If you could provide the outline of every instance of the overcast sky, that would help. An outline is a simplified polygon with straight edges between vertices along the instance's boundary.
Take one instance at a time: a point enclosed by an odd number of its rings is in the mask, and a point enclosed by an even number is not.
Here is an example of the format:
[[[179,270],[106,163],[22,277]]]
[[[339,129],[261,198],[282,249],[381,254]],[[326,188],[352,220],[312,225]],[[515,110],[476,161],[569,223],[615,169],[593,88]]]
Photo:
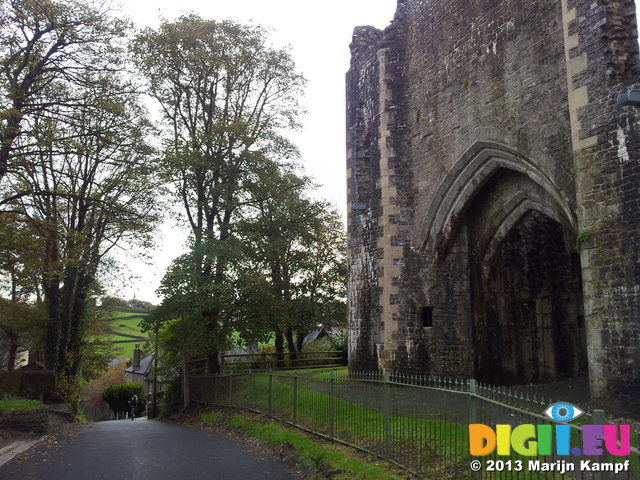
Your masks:
[[[170,0],[140,0],[128,2],[120,8],[140,27],[157,27],[162,17],[172,21],[184,13],[195,12],[205,19],[223,20],[228,19],[245,23],[251,22],[273,30],[271,38],[275,47],[291,46],[291,52],[299,70],[309,80],[303,104],[309,113],[303,118],[303,131],[291,137],[299,147],[306,173],[313,176],[321,186],[315,193],[315,197],[332,201],[342,212],[346,212],[345,121],[345,74],[349,67],[350,56],[349,47],[354,27],[361,25],[371,25],[383,29],[392,21],[396,7],[396,0],[326,0],[322,2],[306,2],[298,0]],[[152,256],[152,265],[146,266],[131,258],[121,258],[126,268],[139,277],[111,293],[127,299],[134,298],[158,303],[155,292],[168,265],[183,249],[186,233],[169,227],[164,230],[157,249]]]

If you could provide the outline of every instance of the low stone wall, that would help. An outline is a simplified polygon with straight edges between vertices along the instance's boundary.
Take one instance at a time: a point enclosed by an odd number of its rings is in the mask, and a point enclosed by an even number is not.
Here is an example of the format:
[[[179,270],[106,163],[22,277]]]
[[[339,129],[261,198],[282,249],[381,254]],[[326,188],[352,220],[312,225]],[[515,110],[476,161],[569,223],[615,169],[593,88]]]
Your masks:
[[[46,433],[49,425],[48,411],[44,408],[39,409],[4,411],[0,412],[0,430],[14,430],[26,432]]]
[[[102,400],[99,405],[95,405],[92,401],[88,400],[86,401],[79,401],[79,409],[85,416],[88,420],[93,422],[98,421],[111,420],[115,418],[113,413],[107,403]]]

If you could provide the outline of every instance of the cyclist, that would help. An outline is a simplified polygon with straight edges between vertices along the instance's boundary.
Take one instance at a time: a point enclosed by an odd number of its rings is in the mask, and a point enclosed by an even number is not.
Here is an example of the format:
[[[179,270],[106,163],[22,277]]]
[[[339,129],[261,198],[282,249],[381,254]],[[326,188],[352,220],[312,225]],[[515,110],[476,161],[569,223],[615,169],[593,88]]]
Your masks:
[[[130,401],[129,400],[130,408],[131,419],[132,421],[134,420],[135,412],[138,406],[138,402],[139,402],[137,395],[134,395]]]

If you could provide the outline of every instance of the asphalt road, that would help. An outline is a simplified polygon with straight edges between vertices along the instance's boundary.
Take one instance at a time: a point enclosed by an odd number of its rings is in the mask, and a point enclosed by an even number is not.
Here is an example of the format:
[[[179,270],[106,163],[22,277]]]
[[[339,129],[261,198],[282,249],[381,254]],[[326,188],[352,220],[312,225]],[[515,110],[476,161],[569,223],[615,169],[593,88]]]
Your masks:
[[[155,421],[137,420],[122,420],[106,422],[98,422],[78,429],[75,435],[62,437],[59,443],[41,442],[0,467],[0,480],[199,480],[291,480],[298,478],[284,465],[264,454],[214,431],[203,430]]]

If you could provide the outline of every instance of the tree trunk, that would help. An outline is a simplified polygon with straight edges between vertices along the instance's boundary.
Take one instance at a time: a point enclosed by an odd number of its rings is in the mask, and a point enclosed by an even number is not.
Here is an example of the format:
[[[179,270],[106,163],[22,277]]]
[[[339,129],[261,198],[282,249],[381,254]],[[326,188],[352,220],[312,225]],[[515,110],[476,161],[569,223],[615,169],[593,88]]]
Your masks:
[[[220,350],[218,342],[219,334],[219,317],[220,315],[218,311],[210,311],[208,312],[204,312],[202,316],[206,326],[206,334],[210,342],[207,354],[207,360],[208,372],[211,374],[222,373],[223,369],[220,356]]]
[[[219,349],[215,348],[210,350],[207,356],[208,371],[211,374],[223,373],[223,369],[220,356]]]
[[[71,334],[71,320],[74,314],[75,300],[78,283],[78,278],[79,274],[78,269],[75,267],[67,270],[64,274],[64,282],[62,287],[60,315],[60,320],[59,320],[61,332],[59,341],[58,352],[58,364],[60,371],[66,371],[68,367],[67,362],[67,354],[69,347],[69,342]]]
[[[189,406],[190,402],[190,389],[187,374],[187,356],[186,352],[182,352],[182,373],[181,377],[182,383],[182,391],[183,405],[185,408]],[[155,395],[153,401],[156,402]]]
[[[277,355],[276,357],[277,361],[276,366],[279,367],[284,367],[284,337],[283,333],[278,329],[275,333],[275,347]]]
[[[299,358],[297,346],[294,337],[293,327],[289,326],[286,331],[286,336],[290,359],[295,361]]]
[[[17,355],[17,350],[19,346],[19,337],[9,328],[5,330],[8,338],[10,342],[10,345],[8,355],[8,359],[7,370],[12,372],[15,368],[15,363]]]
[[[296,339],[296,348],[298,352],[302,352],[304,343],[304,340],[306,336],[306,333],[301,332],[297,332]]]
[[[82,359],[80,353],[81,348],[82,322],[85,316],[87,295],[87,290],[92,280],[87,275],[81,275],[76,283],[72,300],[73,304],[71,309],[69,323],[70,326],[68,335],[67,352],[73,352],[72,360],[65,363],[65,371],[70,378],[77,378],[80,374]]]
[[[55,238],[46,238],[45,243],[44,274],[43,283],[43,287],[49,321],[47,328],[47,332],[45,350],[45,364],[46,368],[53,371],[57,377],[61,367],[59,363],[59,352],[60,340],[62,335],[61,312],[61,297],[59,273],[57,271],[60,262],[58,246]]]
[[[20,126],[23,116],[21,110],[23,102],[14,101],[13,105],[13,109],[8,110],[8,116],[0,140],[0,181],[4,176],[8,169],[8,165],[12,146],[15,140],[19,135],[21,130]]]
[[[59,359],[59,351],[60,341],[62,334],[62,328],[60,314],[60,307],[61,303],[59,286],[56,280],[44,281],[47,283],[44,288],[49,320],[47,328],[47,332],[45,350],[45,364],[46,368],[53,371],[57,376],[60,370]]]

